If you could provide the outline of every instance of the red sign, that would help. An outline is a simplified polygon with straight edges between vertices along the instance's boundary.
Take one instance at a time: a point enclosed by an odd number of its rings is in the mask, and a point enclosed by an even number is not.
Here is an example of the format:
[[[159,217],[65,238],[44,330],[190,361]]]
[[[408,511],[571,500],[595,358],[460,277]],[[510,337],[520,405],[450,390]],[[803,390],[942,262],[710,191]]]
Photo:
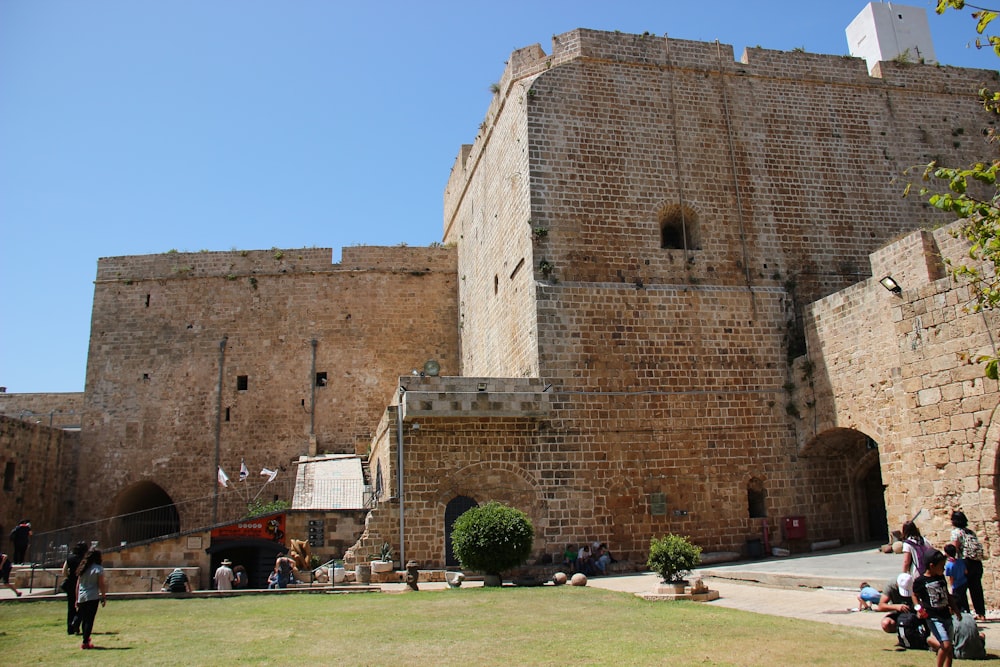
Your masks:
[[[211,533],[212,540],[239,540],[254,539],[271,541],[285,545],[285,537],[286,515],[282,514],[264,516],[247,519],[213,529]]]

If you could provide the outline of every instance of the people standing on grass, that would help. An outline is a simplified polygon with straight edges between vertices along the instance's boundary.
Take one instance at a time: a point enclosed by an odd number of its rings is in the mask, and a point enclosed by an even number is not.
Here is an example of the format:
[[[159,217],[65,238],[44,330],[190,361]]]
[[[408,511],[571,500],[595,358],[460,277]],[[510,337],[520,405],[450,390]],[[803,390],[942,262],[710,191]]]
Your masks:
[[[6,553],[0,553],[0,581],[9,589],[14,592],[17,597],[21,597],[22,593],[16,588],[16,586],[10,583],[10,576],[12,569],[12,560]]]
[[[964,560],[968,590],[975,613],[975,620],[981,621],[985,619],[985,604],[982,583],[984,550],[975,532],[968,528],[968,520],[963,511],[954,511],[951,517],[953,527],[950,538],[957,551],[957,557]]]
[[[83,638],[81,649],[94,649],[91,639],[94,623],[99,606],[106,606],[107,585],[102,564],[102,555],[99,549],[91,549],[83,558],[81,563],[77,570],[77,584],[76,591],[77,607]]]
[[[78,575],[77,571],[88,548],[87,543],[81,541],[76,544],[65,562],[62,570],[63,582],[62,589],[67,595],[67,634],[72,635],[78,634],[80,630],[80,620],[77,611],[77,602],[76,595]]]
[[[929,632],[938,641],[937,660],[938,667],[951,667],[953,659],[952,626],[952,615],[960,622],[962,614],[948,588],[944,573],[947,557],[941,551],[935,551],[927,557],[926,571],[914,581],[912,596],[917,615],[926,622]]]

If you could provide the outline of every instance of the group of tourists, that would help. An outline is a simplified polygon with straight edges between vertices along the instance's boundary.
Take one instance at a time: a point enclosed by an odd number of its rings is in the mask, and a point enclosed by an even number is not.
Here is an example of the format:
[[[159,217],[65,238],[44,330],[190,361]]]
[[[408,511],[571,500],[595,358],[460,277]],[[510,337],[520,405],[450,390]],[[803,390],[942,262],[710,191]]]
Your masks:
[[[875,607],[877,611],[889,613],[882,620],[882,630],[898,636],[899,645],[906,648],[932,649],[936,652],[938,666],[951,666],[953,658],[972,659],[986,658],[985,639],[975,622],[985,620],[985,605],[982,587],[983,548],[975,532],[968,527],[968,519],[962,511],[954,511],[951,517],[952,529],[949,542],[940,550],[923,537],[913,521],[908,521],[902,526],[903,558],[902,572],[883,589]],[[858,601],[871,603],[872,595],[863,586]],[[973,615],[967,595],[971,596]]]
[[[241,565],[233,566],[232,561],[227,558],[223,560],[215,572],[213,578],[216,590],[222,591],[247,588],[248,584],[248,577],[246,569]]]
[[[609,550],[606,543],[596,541],[592,544],[583,544],[578,548],[572,544],[568,544],[564,552],[563,565],[573,573],[579,572],[588,576],[603,575],[608,574],[610,565],[616,561]]]

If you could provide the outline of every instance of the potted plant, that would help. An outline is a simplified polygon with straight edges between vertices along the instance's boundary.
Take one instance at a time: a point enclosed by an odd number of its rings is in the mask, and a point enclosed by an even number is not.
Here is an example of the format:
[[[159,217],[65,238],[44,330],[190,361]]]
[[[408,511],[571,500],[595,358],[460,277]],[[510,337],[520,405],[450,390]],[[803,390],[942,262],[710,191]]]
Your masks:
[[[534,535],[533,527],[530,520],[523,511],[492,501],[482,506],[472,508],[460,516],[453,525],[452,540],[454,554],[464,568],[485,573],[484,583],[489,586],[501,586],[501,572],[517,567],[526,562],[531,552]]]
[[[379,573],[390,572],[394,569],[394,565],[391,547],[388,542],[384,542],[381,548],[379,558],[371,560],[370,564],[372,573]]]
[[[665,584],[674,585],[675,591],[682,592],[686,583],[685,576],[700,563],[701,548],[693,544],[685,537],[670,533],[659,539],[654,538],[651,542],[647,566],[653,571],[660,575]]]

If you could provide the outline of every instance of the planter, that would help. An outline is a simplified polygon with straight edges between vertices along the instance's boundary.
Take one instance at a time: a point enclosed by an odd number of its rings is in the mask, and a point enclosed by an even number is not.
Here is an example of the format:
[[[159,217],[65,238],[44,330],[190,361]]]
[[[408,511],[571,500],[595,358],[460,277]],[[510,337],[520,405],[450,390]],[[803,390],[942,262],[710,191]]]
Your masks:
[[[335,567],[333,570],[334,575],[333,578],[334,583],[342,583],[346,578],[346,573],[345,568],[341,567]]]
[[[392,572],[394,569],[394,561],[372,560],[370,563],[370,571],[373,573],[381,573]]]
[[[486,574],[483,579],[485,587],[498,587],[502,586],[502,579],[500,575]]]
[[[667,582],[660,582],[654,589],[654,594],[680,596],[685,594],[688,583],[687,581],[671,581]]]
[[[366,563],[358,563],[355,567],[356,582],[360,584],[370,584],[371,580],[371,566]]]

